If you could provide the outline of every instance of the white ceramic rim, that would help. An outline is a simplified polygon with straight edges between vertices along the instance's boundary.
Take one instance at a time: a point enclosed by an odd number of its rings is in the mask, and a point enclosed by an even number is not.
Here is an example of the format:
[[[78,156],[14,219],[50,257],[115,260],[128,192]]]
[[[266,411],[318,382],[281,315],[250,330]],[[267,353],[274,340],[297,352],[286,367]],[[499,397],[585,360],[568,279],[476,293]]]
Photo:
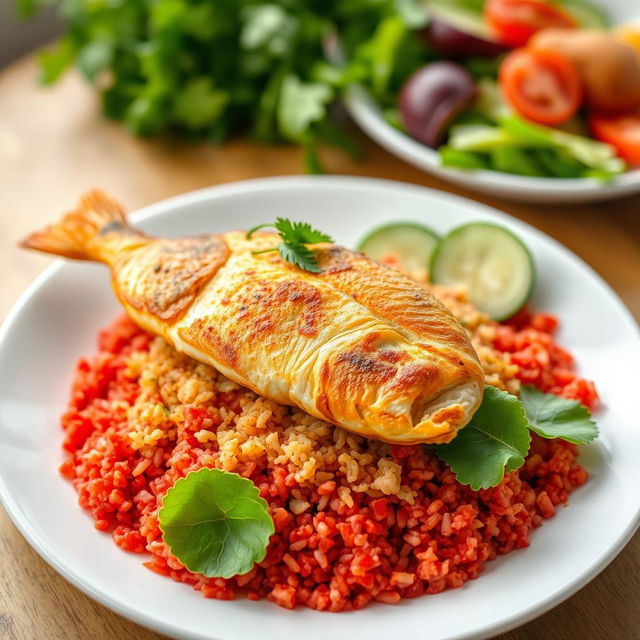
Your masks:
[[[315,187],[321,181],[346,189],[351,188],[354,184],[392,190],[429,191],[433,194],[434,190],[409,184],[386,180],[337,176],[286,176],[237,182],[198,190],[173,197],[143,208],[132,215],[133,221],[137,223],[175,208],[219,197],[231,196],[247,192],[275,191],[292,187]],[[66,579],[90,597],[131,621],[166,635],[197,640],[210,640],[216,636],[188,632],[177,626],[161,623],[156,619],[111,599],[95,588],[76,570],[60,561],[49,549],[46,540],[32,530],[14,498],[9,492],[2,474],[0,474],[0,502],[15,525],[27,541],[46,562]],[[608,551],[595,560],[586,562],[586,569],[574,577],[564,589],[550,593],[525,612],[515,613],[494,624],[487,624],[470,632],[455,636],[456,640],[469,640],[485,638],[511,630],[536,618],[573,595],[602,571],[626,545],[640,525],[640,503],[633,517],[610,545]],[[437,196],[454,204],[477,208],[507,220],[513,225],[527,230],[574,261],[594,278],[608,295],[612,304],[637,332],[640,341],[640,331],[634,318],[612,289],[589,265],[552,238],[531,226],[491,207],[443,192],[436,192]],[[58,260],[39,275],[21,296],[0,327],[0,349],[11,327],[17,320],[31,298],[66,263]]]

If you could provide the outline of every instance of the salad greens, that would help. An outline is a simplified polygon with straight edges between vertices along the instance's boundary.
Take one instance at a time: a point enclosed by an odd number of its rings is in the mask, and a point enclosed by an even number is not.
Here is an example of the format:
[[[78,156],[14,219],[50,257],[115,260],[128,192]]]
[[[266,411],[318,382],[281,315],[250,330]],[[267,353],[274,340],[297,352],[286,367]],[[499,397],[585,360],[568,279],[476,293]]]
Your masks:
[[[259,496],[258,490],[253,482],[236,474],[216,469],[203,468],[180,479],[165,494],[159,516],[159,523],[166,543],[174,556],[189,570],[210,577],[228,578],[249,572],[255,564],[265,558],[269,539],[275,530],[266,501]]]
[[[551,176],[567,178],[596,177],[607,179],[625,171],[625,162],[616,155],[615,149],[611,146],[593,139],[531,122],[512,112],[502,98],[498,85],[488,77],[478,82],[478,96],[471,112],[477,122],[469,124],[471,114],[465,114],[465,122],[451,126],[447,145],[439,149],[442,165],[463,168],[475,167],[529,176]]]
[[[458,482],[468,485],[475,491],[495,486],[501,482],[505,473],[511,472],[523,465],[529,449],[531,430],[545,438],[560,438],[576,444],[583,444],[593,441],[598,435],[598,430],[587,408],[576,401],[543,392],[532,386],[522,386],[520,398],[491,386],[486,386],[482,404],[469,423],[450,443],[434,447],[437,454],[455,474]]]

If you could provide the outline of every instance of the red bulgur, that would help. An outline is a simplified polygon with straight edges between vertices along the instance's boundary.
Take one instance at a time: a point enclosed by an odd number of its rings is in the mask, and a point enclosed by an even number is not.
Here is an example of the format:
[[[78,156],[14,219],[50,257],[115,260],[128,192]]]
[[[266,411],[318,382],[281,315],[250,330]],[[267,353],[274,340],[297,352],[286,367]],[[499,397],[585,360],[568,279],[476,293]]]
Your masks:
[[[529,545],[529,533],[566,502],[570,493],[588,479],[585,470],[576,463],[577,447],[562,441],[535,438],[525,465],[494,488],[476,492],[457,483],[452,473],[435,457],[419,446],[392,446],[370,443],[331,427],[305,426],[303,419],[290,408],[271,409],[265,414],[255,395],[228,382],[221,384],[213,371],[182,356],[178,367],[193,388],[186,392],[182,378],[177,389],[190,400],[170,399],[155,380],[144,380],[131,361],[153,357],[153,349],[170,349],[123,317],[99,335],[97,355],[78,364],[68,412],[63,417],[67,458],[60,470],[77,488],[80,505],[92,512],[97,530],[110,531],[114,541],[124,550],[147,554],[146,567],[193,587],[209,598],[231,599],[240,591],[250,599],[266,598],[287,609],[301,604],[319,610],[338,611],[362,608],[372,600],[388,603],[461,586],[481,573],[489,559]],[[253,481],[269,504],[276,530],[264,561],[247,574],[229,580],[208,578],[189,572],[167,551],[156,517],[164,492],[180,477],[203,466],[228,467]],[[551,335],[556,323],[550,315],[523,315],[498,328],[482,319],[468,322],[486,371],[510,389],[519,380],[593,405],[597,398],[593,385],[575,376],[571,356],[555,344]],[[264,445],[274,427],[281,438],[287,432],[318,435],[309,447],[324,451],[316,457],[289,451],[291,437],[276,453],[251,451]],[[230,434],[239,429],[250,405],[254,416],[240,435],[248,454],[225,459]],[[341,447],[352,447],[351,455],[335,457]],[[177,418],[165,404],[179,403]],[[500,360],[505,362],[504,376],[500,378]],[[400,470],[395,484],[388,479]],[[312,458],[317,468],[307,472]]]

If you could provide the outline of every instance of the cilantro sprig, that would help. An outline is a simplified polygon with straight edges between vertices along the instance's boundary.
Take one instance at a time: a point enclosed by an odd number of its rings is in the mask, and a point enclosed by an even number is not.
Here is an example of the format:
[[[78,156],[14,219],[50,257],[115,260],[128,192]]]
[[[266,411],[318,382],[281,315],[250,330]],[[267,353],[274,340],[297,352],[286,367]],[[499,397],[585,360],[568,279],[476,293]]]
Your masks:
[[[203,468],[180,479],[165,494],[159,516],[159,523],[166,543],[174,556],[189,570],[210,577],[228,578],[249,572],[255,564],[265,558],[270,536],[275,532],[274,525],[265,500],[259,496],[258,489],[251,481],[236,474],[217,469]]]
[[[308,223],[292,221],[286,218],[277,217],[275,223],[265,223],[257,225],[247,232],[246,236],[249,240],[255,232],[264,228],[275,228],[278,232],[282,241],[277,247],[253,252],[259,254],[277,251],[284,260],[304,270],[318,274],[321,270],[313,252],[307,245],[334,241],[330,236],[314,228]]]
[[[458,482],[468,485],[474,490],[485,489],[500,484],[505,474],[513,471],[523,465],[530,445],[532,431],[545,438],[559,438],[577,444],[586,444],[598,437],[598,429],[587,408],[576,401],[543,392],[532,386],[522,386],[519,398],[489,385],[484,390],[483,402],[468,424],[450,443],[435,446],[436,453],[454,473]]]
[[[542,437],[551,439],[560,438],[575,444],[586,444],[598,437],[599,431],[597,425],[592,419],[589,409],[577,401],[542,392],[534,386],[526,385],[521,388],[520,399],[525,408],[530,425],[530,429]]]

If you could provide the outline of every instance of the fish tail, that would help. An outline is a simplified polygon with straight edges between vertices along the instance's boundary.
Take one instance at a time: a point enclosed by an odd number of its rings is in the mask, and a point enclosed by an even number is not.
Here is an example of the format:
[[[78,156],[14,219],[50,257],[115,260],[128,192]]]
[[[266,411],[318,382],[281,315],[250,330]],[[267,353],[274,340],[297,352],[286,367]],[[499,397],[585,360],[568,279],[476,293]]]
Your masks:
[[[20,247],[27,248],[78,260],[90,260],[108,262],[109,244],[107,236],[111,232],[139,235],[129,226],[123,207],[100,190],[91,190],[82,197],[77,208],[65,214],[59,222],[31,234],[20,243]]]

